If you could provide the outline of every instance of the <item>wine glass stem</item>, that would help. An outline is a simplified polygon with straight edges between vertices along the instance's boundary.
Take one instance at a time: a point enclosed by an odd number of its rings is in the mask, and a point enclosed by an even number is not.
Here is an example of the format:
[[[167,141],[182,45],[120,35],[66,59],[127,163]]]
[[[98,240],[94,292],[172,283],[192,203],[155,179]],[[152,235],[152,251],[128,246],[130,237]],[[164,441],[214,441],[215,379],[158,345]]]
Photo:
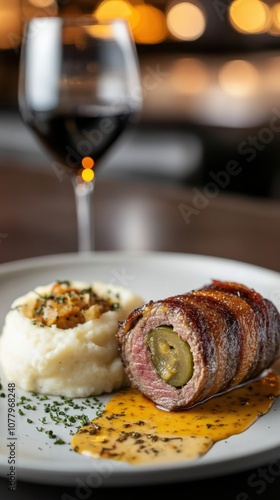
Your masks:
[[[92,203],[92,198],[94,187],[94,180],[90,182],[84,182],[82,183],[77,181],[76,177],[72,178],[72,183],[74,187],[75,200],[76,206],[77,221],[78,241],[78,252],[88,252],[93,251],[95,247],[94,242],[94,224],[91,207]]]

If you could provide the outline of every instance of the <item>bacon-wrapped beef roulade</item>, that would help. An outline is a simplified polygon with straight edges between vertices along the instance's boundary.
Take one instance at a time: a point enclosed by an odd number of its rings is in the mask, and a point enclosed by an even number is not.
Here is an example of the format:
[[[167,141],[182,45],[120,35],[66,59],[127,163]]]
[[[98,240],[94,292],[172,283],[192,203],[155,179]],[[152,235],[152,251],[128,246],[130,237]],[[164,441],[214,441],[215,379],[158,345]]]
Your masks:
[[[120,322],[117,337],[120,354],[128,377],[132,386],[138,389],[159,406],[168,410],[176,410],[190,407],[218,393],[226,391],[258,376],[280,356],[280,314],[271,301],[264,298],[257,292],[241,284],[230,282],[213,281],[210,285],[198,290],[156,301],[151,301],[145,305],[134,310],[124,321]]]

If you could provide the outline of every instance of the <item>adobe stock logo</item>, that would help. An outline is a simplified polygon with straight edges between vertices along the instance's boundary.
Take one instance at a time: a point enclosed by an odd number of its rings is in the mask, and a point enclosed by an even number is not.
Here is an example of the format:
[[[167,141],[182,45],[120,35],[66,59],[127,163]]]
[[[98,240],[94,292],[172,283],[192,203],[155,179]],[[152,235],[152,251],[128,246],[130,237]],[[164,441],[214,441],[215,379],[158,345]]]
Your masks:
[[[238,493],[235,500],[253,500],[256,495],[260,496],[269,489],[272,484],[277,480],[279,483],[280,473],[280,460],[275,461],[271,462],[266,466],[260,467],[257,470],[248,476],[247,483],[254,495],[253,497],[248,493],[244,491]]]
[[[224,169],[217,172],[210,171],[208,175],[212,179],[201,188],[192,188],[192,195],[193,193],[191,204],[187,204],[183,202],[178,205],[178,209],[183,217],[186,224],[190,224],[190,220],[193,215],[199,215],[201,211],[207,207],[212,199],[217,197],[220,192],[228,187],[233,177],[236,177],[241,174],[249,163],[253,162],[259,153],[264,151],[267,145],[271,143],[275,138],[276,134],[280,134],[280,110],[274,107],[272,110],[272,115],[269,121],[269,126],[260,128],[256,135],[248,135],[246,139],[238,144],[237,151],[241,160],[229,160]]]

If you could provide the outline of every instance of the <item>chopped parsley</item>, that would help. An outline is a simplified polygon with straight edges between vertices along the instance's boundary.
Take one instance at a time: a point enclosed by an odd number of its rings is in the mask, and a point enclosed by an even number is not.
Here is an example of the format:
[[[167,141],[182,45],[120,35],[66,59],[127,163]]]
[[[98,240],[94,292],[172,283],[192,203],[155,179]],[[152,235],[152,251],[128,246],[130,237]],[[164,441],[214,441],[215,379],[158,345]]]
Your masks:
[[[69,398],[64,396],[54,399],[48,396],[32,392],[29,397],[25,396],[21,396],[17,403],[19,416],[26,417],[27,423],[34,424],[35,428],[38,432],[43,433],[56,444],[60,445],[67,444],[54,430],[49,428],[50,425],[55,425],[59,429],[60,426],[69,429],[69,436],[73,436],[81,427],[88,425],[94,416],[89,417],[89,410],[94,410],[97,417],[103,412],[103,403],[94,396],[82,399]],[[44,416],[35,421],[33,412],[39,409]]]

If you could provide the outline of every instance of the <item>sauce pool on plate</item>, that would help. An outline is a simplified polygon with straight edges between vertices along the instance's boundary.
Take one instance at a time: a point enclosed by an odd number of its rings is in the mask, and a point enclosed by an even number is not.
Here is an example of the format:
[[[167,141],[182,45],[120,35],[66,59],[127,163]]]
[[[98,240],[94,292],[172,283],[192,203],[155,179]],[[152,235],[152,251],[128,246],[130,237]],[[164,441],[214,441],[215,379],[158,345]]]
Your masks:
[[[161,463],[178,460],[192,460],[205,454],[216,442],[242,432],[249,428],[256,420],[269,411],[280,392],[280,376],[272,370],[260,378],[228,392],[214,397],[192,408],[180,411],[170,412],[160,409],[152,402],[135,389],[129,388],[117,392],[108,403],[102,414],[80,429],[72,439],[71,444],[76,452],[93,458],[118,460],[132,464]]]

